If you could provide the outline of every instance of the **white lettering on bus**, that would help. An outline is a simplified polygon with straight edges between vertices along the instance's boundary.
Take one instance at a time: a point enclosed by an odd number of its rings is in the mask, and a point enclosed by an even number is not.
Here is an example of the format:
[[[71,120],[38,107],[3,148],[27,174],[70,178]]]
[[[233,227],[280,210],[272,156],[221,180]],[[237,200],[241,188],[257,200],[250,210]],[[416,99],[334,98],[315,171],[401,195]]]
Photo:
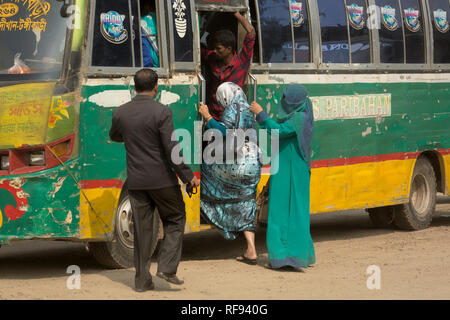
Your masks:
[[[313,107],[314,117],[315,121],[322,120],[349,119],[370,118],[384,117],[391,116],[391,94],[373,94],[371,95],[336,96],[327,96],[311,97]]]

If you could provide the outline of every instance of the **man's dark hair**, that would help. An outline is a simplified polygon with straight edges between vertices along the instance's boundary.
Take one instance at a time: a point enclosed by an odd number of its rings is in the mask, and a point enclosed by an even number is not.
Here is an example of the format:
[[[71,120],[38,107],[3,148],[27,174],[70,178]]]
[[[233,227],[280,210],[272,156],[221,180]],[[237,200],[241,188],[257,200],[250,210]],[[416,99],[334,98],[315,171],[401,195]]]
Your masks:
[[[236,51],[236,39],[234,33],[229,30],[224,29],[226,30],[219,30],[214,33],[213,45],[216,46],[214,45],[220,44],[224,46],[225,48],[230,47],[232,48],[233,52]]]
[[[155,4],[155,0],[142,0],[144,1],[140,1],[141,16],[145,16],[152,12],[155,12],[156,10]]]
[[[145,68],[140,70],[136,73],[134,77],[135,87],[136,92],[152,91],[155,87],[158,81],[158,76],[156,72],[150,69]]]

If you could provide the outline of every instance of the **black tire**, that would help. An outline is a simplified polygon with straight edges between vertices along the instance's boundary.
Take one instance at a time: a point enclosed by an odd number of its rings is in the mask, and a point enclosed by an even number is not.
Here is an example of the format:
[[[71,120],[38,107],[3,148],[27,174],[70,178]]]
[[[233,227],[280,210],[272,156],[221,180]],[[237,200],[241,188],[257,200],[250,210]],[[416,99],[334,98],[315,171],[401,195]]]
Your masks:
[[[115,218],[114,238],[108,242],[89,242],[89,250],[98,263],[108,268],[120,269],[123,268],[130,268],[134,266],[134,261],[133,230],[131,217],[132,213],[127,190],[125,185],[122,190]],[[158,235],[160,227],[160,221],[157,209],[155,209],[153,228],[153,234],[151,254],[153,254],[158,243]],[[129,229],[125,231],[122,226],[128,222]],[[126,220],[121,222],[119,219]]]
[[[409,202],[401,205],[395,206],[394,211],[395,218],[394,219],[395,224],[401,229],[406,230],[418,230],[427,228],[430,225],[436,204],[436,179],[434,170],[430,162],[424,157],[419,157],[416,163],[411,181],[410,189]]]
[[[365,210],[369,213],[369,217],[372,222],[376,227],[383,228],[390,228],[395,225],[394,224],[394,207],[392,206],[387,206],[385,207],[370,208]]]

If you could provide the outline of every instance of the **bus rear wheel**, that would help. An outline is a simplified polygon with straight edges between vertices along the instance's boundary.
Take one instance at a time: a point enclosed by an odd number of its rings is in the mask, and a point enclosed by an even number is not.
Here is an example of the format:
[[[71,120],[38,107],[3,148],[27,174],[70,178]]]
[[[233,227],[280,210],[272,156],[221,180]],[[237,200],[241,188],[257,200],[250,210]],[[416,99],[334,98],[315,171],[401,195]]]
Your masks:
[[[89,250],[98,263],[108,268],[129,268],[134,266],[134,233],[131,204],[126,189],[124,188],[120,196],[118,208],[116,212],[115,221],[114,238],[108,242],[89,242]],[[157,209],[156,208],[153,217],[153,228],[151,254],[152,256],[155,251],[158,242],[158,236],[160,228],[160,221]]]
[[[395,206],[394,211],[394,221],[397,227],[404,230],[418,230],[427,228],[430,225],[436,204],[436,179],[433,167],[429,161],[424,157],[419,157],[416,163],[411,181],[409,202],[401,205]]]

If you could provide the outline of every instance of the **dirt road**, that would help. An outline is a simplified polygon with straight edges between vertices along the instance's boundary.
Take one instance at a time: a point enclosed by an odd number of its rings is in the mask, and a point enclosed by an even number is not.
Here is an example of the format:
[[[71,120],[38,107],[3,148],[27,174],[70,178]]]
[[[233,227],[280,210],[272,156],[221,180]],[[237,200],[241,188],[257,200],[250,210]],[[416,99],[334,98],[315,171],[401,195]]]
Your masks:
[[[183,256],[178,275],[186,281],[182,286],[171,285],[154,276],[156,290],[137,294],[133,289],[134,269],[118,270],[106,270],[99,266],[81,243],[38,241],[19,242],[0,248],[0,299],[227,299],[415,299],[450,299],[450,274],[448,270],[450,263],[450,197],[439,197],[439,203],[431,227],[425,230],[413,232],[374,228],[364,211],[355,211],[311,216],[311,230],[316,252],[317,263],[303,272],[271,271],[262,266],[267,258],[264,229],[257,231],[257,245],[260,255],[259,266],[248,266],[233,260],[244,250],[244,239],[226,241],[214,230],[185,236]],[[78,265],[81,272],[80,289],[67,289],[69,275],[66,269],[71,265]],[[380,289],[368,289],[367,280],[372,275],[365,273],[370,265],[378,266],[380,273]],[[150,272],[155,273],[156,267],[153,263]]]

